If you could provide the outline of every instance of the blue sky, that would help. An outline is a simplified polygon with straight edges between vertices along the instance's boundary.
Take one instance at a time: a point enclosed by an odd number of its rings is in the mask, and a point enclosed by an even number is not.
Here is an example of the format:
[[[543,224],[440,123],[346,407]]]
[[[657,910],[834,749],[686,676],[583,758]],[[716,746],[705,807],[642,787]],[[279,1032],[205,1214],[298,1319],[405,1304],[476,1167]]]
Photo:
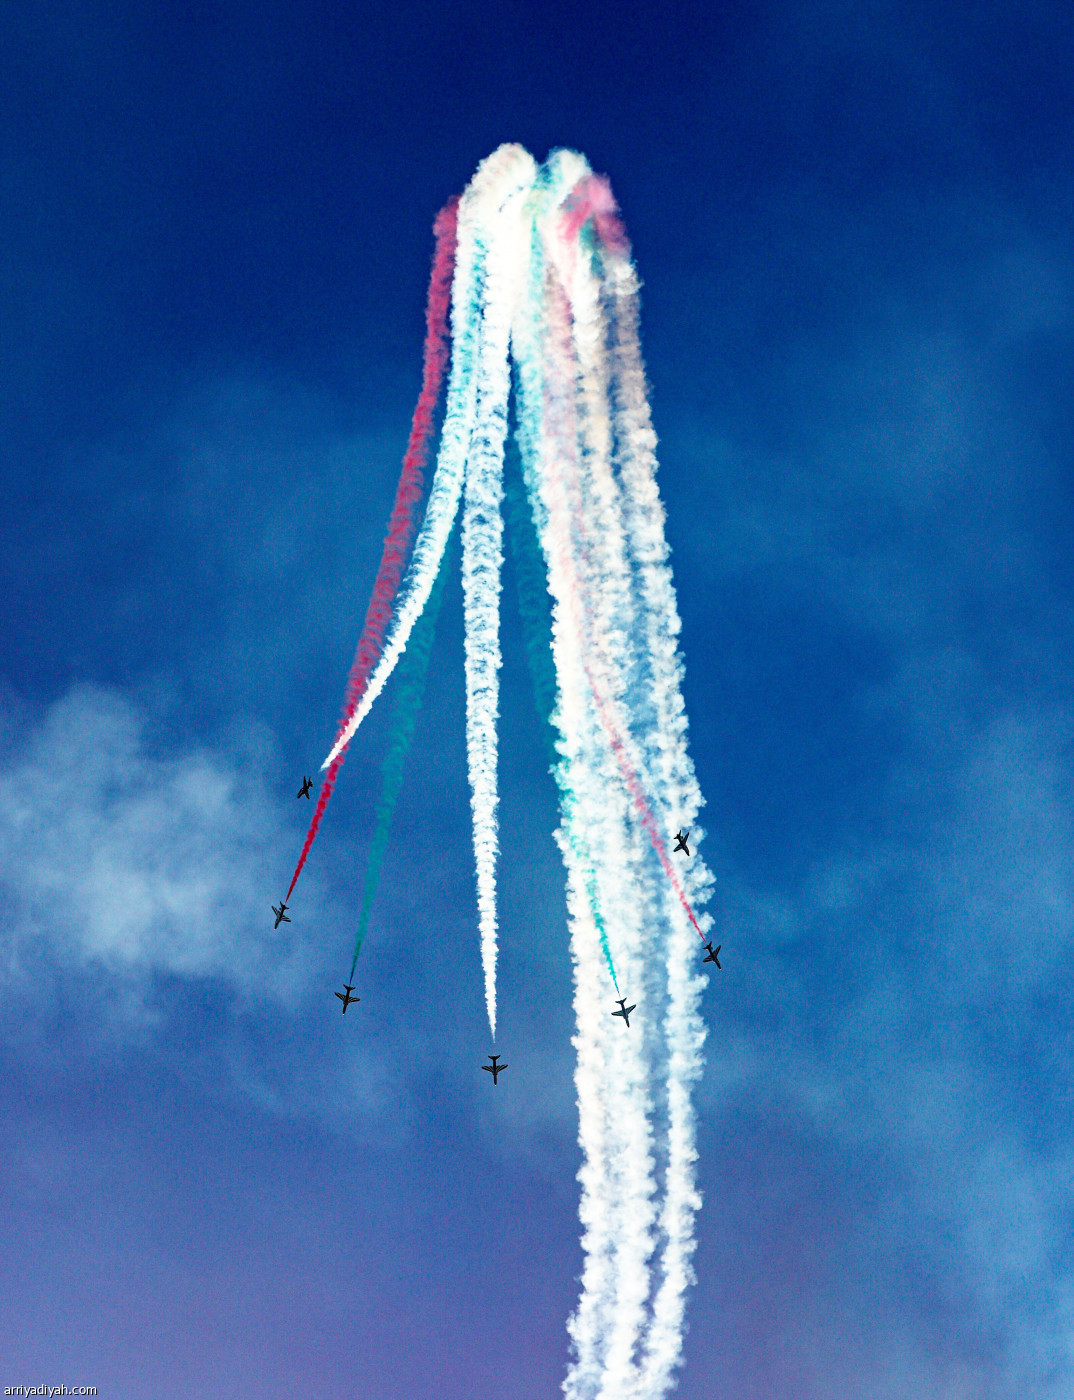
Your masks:
[[[642,326],[681,615],[686,694],[725,969],[706,991],[706,1071],[697,1092],[702,1208],[680,1393],[684,1400],[1052,1400],[1074,1391],[1071,1068],[1072,489],[1074,14],[1060,3],[939,7],[929,3],[588,6],[57,3],[12,2],[0,20],[0,484],[3,488],[0,686],[0,1092],[1,1384],[96,1384],[100,1396],[359,1395],[364,1400],[512,1400],[560,1393],[579,1268],[570,966],[554,804],[526,672],[509,562],[505,594],[499,1035],[510,1070],[493,1093],[477,1068],[487,1053],[466,788],[460,585],[448,581],[423,715],[360,968],[361,1013],[341,1021],[330,993],[349,964],[389,709],[376,707],[349,755],[285,930],[270,927],[306,829],[294,792],[330,746],[419,386],[423,307],[434,213],[501,141],[577,148],[612,179],[643,279]]]

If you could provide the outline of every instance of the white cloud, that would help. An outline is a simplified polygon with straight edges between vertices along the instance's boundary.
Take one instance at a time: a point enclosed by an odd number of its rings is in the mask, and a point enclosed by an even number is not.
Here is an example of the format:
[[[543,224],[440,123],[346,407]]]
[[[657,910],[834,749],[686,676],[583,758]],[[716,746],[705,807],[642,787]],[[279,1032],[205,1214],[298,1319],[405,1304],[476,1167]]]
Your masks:
[[[35,1064],[72,1048],[111,1066],[125,1046],[155,1047],[174,1070],[201,1083],[231,1090],[268,1113],[308,1119],[397,1148],[414,1129],[415,1095],[423,1086],[420,1072],[400,1085],[396,1066],[404,1060],[421,1070],[413,1033],[386,1004],[377,1010],[368,994],[362,1005],[376,1035],[359,1036],[352,1026],[340,1027],[325,958],[349,957],[353,929],[339,927],[342,909],[322,896],[318,875],[306,868],[291,911],[295,920],[275,931],[270,907],[283,894],[312,806],[294,804],[291,786],[281,807],[261,779],[273,747],[263,732],[246,727],[236,739],[179,750],[161,743],[150,713],[116,690],[80,685],[32,725],[16,700],[19,727],[0,725],[0,898],[5,916],[0,932],[0,990],[11,1010],[5,1030]],[[74,1015],[78,1034],[56,1036],[56,1027]]]
[[[274,936],[269,905],[279,882],[279,852],[293,843],[273,815],[250,760],[197,749],[177,755],[154,754],[145,740],[145,720],[133,703],[116,692],[84,685],[57,702],[0,769],[0,866],[7,916],[0,976],[17,985],[43,958],[65,967],[94,968],[123,980],[158,973],[226,979],[236,990],[294,1005],[306,981],[308,958],[294,927]]]

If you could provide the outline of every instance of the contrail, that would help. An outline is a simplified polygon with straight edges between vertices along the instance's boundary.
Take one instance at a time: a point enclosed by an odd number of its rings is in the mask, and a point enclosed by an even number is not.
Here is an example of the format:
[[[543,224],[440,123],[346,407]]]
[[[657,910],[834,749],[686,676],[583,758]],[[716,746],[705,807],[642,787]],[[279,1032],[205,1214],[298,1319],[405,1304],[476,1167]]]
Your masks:
[[[564,633],[574,652],[571,662],[583,709],[586,757],[577,781],[585,787],[596,839],[604,900],[625,987],[645,988],[649,977],[645,966],[638,867],[631,848],[629,804],[608,749],[592,685],[592,669],[598,663],[592,630],[597,595],[610,584],[598,549],[590,549],[579,531],[573,496],[580,475],[591,467],[579,441],[578,396],[566,301],[557,287],[548,302],[552,328],[549,338],[550,372],[563,387],[562,430],[548,478],[551,518],[558,521],[561,555],[569,560],[563,585],[574,606],[570,631]],[[643,1038],[617,1033],[603,994],[603,1106],[613,1150],[597,1190],[608,1221],[605,1249],[613,1289],[596,1316],[595,1358],[600,1361],[600,1395],[627,1395],[633,1387],[635,1348],[645,1325],[644,1309],[650,1286],[649,1263],[653,1250],[653,1179],[648,1075]],[[588,1395],[590,1386],[573,1387],[568,1376],[567,1394]]]
[[[615,1283],[612,1269],[613,1219],[606,1186],[611,1177],[616,1145],[610,1138],[615,1128],[606,1111],[606,1066],[607,1006],[602,1004],[599,967],[594,942],[584,937],[586,901],[584,877],[574,858],[565,820],[556,835],[566,869],[574,983],[576,1082],[583,1163],[580,1172],[583,1263],[581,1298],[568,1327],[575,1352],[568,1394],[596,1394],[602,1371],[600,1335],[614,1299]],[[596,859],[599,815],[591,810],[587,791],[577,787],[584,758],[585,696],[575,667],[571,672],[569,597],[564,586],[566,561],[561,541],[551,530],[547,477],[550,444],[544,431],[545,377],[541,351],[544,277],[535,251],[529,302],[514,340],[520,392],[520,437],[528,486],[546,562],[553,605],[552,646],[558,685],[558,701],[555,716],[566,788],[576,793],[575,811],[588,833]]]
[[[401,578],[403,563],[414,532],[413,511],[421,496],[436,405],[439,398],[448,354],[447,325],[451,282],[455,257],[457,214],[457,199],[452,199],[438,214],[434,223],[435,248],[427,298],[422,385],[414,414],[378,572],[346,688],[341,730],[351,715],[380,650],[385,626]],[[315,839],[345,754],[340,748],[327,772],[285,901],[289,900]]]
[[[625,505],[607,467],[606,368],[601,359],[605,335],[599,305],[582,256],[561,256],[555,266],[573,294],[573,345],[564,348],[562,326],[545,326],[547,341],[560,352],[560,379],[566,379],[575,356],[578,451],[572,452],[569,398],[561,386],[558,410],[548,393],[531,440],[561,428],[547,471],[546,488],[559,480],[561,526],[546,553],[558,554],[563,581],[557,593],[551,556],[548,569],[565,639],[581,644],[581,654],[557,659],[557,670],[574,668],[581,732],[588,727],[593,767],[608,794],[608,751],[679,905],[678,918],[667,904],[668,885],[649,879],[649,896],[639,900],[638,878],[646,866],[640,831],[611,833],[613,845],[625,846],[635,874],[633,910],[618,910],[619,943],[631,929],[630,914],[642,907],[670,932],[663,988],[663,1044],[650,1049],[650,1067],[664,1073],[661,1113],[668,1123],[668,1143],[661,1153],[665,1195],[659,1218],[661,1248],[648,1328],[637,1323],[646,1294],[645,1262],[652,1245],[646,1204],[652,1192],[645,1128],[618,1121],[634,1137],[630,1159],[639,1166],[632,1183],[615,1181],[616,1200],[632,1199],[633,1251],[629,1258],[620,1233],[619,1256],[609,1268],[608,1249],[609,1165],[606,1142],[593,1132],[583,1175],[583,1208],[590,1188],[583,1295],[571,1329],[578,1359],[566,1387],[568,1394],[663,1395],[681,1355],[682,1297],[691,1276],[692,1222],[699,1200],[693,1181],[693,1124],[688,1088],[699,1067],[702,1034],[695,1010],[699,979],[687,972],[687,953],[675,931],[683,912],[701,935],[686,892],[670,862],[650,798],[662,792],[660,808],[692,821],[698,798],[685,752],[685,727],[671,722],[672,755],[663,755],[661,725],[681,716],[680,668],[673,644],[678,625],[669,571],[656,575],[651,555],[663,546],[662,515],[652,513],[655,461],[638,346],[628,340],[631,307],[619,306],[618,338],[629,356],[621,375],[634,392],[629,402],[619,393],[616,418],[618,456],[629,459],[623,489],[638,496]],[[616,222],[610,192],[597,186],[593,212],[574,223],[579,230],[590,218],[603,255],[629,267],[629,247]],[[615,703],[644,676],[646,693],[628,733]],[[636,930],[633,941],[650,971],[660,950],[652,936]],[[644,1086],[633,1083],[631,1100],[613,1107],[610,1093],[602,1106],[614,1121],[637,1101]],[[587,1115],[582,1103],[584,1043],[579,1046],[579,1086],[584,1151]],[[556,290],[547,288],[541,311],[555,322]],[[701,862],[693,883],[696,898],[708,892]],[[581,989],[585,958],[576,960],[576,987]],[[654,632],[651,608],[665,609]],[[588,191],[573,191],[575,212]],[[631,756],[640,741],[644,763]],[[631,562],[623,557],[630,532]]]
[[[611,474],[607,338],[598,284],[583,250],[564,242],[564,232],[577,236],[594,205],[601,211],[601,226],[620,255],[630,247],[611,221],[614,202],[605,181],[593,176],[582,158],[570,152],[556,152],[549,163],[559,159],[566,169],[583,172],[565,201],[559,219],[549,218],[546,241],[555,252],[557,272],[569,282],[574,350],[577,355],[580,428],[578,434],[584,467],[569,484],[578,557],[579,587],[588,642],[585,667],[593,697],[623,776],[654,849],[687,916],[699,935],[702,931],[668,855],[652,806],[668,807],[664,785],[656,785],[633,753],[621,701],[626,690],[634,691],[641,667],[629,634],[634,610],[619,487]],[[669,595],[677,631],[673,587]],[[658,519],[658,533],[662,541],[662,512]],[[642,370],[643,405],[648,414]],[[588,570],[588,584],[580,578],[583,570]]]
[[[608,750],[610,697],[624,702],[630,681],[633,604],[623,557],[622,523],[616,514],[610,465],[611,439],[606,338],[598,283],[578,239],[564,239],[565,211],[574,197],[573,188],[547,229],[546,243],[553,255],[557,285],[550,300],[553,329],[548,341],[560,382],[573,378],[574,425],[565,424],[576,450],[560,450],[563,523],[570,521],[576,558],[575,586],[580,598],[580,659],[589,693],[591,743],[601,792],[617,791],[618,800],[603,859],[613,874],[612,897],[618,948],[635,963],[630,983],[653,1009],[651,965],[655,951],[644,916],[647,904],[639,879],[637,840],[631,829],[630,810]],[[651,1068],[645,1031],[638,1037],[621,1040],[607,1085],[606,1111],[614,1124],[618,1147],[610,1179],[604,1183],[613,1213],[611,1265],[617,1288],[601,1327],[604,1356],[601,1394],[628,1395],[636,1389],[636,1354],[647,1327],[646,1306],[650,1295],[657,1186],[653,1148]],[[560,158],[576,183],[589,173],[583,159],[563,153]]]

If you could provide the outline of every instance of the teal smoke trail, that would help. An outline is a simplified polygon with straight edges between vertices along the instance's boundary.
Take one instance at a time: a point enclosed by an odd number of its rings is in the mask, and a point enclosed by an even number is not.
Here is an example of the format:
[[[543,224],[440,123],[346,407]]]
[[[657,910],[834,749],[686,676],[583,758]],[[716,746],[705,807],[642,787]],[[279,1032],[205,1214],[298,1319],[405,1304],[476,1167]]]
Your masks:
[[[393,715],[387,749],[382,765],[382,787],[376,809],[375,824],[364,883],[363,899],[350,975],[352,979],[367,927],[371,906],[376,893],[388,843],[393,816],[402,785],[406,761],[424,695],[429,661],[444,587],[449,568],[453,530],[446,546],[426,607],[415,624],[407,647],[398,666],[399,678],[398,693]]]
[[[586,895],[613,983],[618,993],[619,987],[609,947],[592,860],[583,837],[577,830],[576,799],[567,782],[567,767],[556,750],[553,718],[557,689],[554,663],[550,651],[551,623],[545,579],[546,568],[521,475],[518,448],[511,442],[505,455],[504,504],[508,538],[516,579],[526,658],[532,681],[540,726],[550,760],[550,768],[560,792],[561,811],[570,844],[585,873]]]
[[[524,650],[533,688],[542,736],[551,764],[558,763],[552,717],[556,701],[556,683],[555,668],[550,651],[551,621],[545,584],[545,566],[526,498],[517,445],[510,440],[505,454],[504,505],[510,551],[516,579],[523,630]]]

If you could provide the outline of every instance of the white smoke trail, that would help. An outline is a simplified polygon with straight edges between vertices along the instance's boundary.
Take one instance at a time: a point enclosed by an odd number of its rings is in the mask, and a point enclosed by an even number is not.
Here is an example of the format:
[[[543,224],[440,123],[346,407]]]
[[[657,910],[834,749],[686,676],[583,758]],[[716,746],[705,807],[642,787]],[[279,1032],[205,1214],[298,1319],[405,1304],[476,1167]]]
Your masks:
[[[696,1149],[691,1087],[700,1072],[704,1031],[697,1013],[699,948],[664,847],[674,825],[692,826],[702,800],[686,747],[678,616],[655,477],[655,450],[638,335],[637,281],[624,238],[614,232],[610,191],[577,153],[557,151],[539,172],[522,147],[506,145],[483,162],[460,204],[458,254],[452,305],[454,344],[443,438],[427,509],[381,661],[327,764],[350,739],[381,689],[425,604],[465,485],[463,578],[466,613],[467,733],[483,968],[490,1027],[496,1026],[497,747],[502,461],[512,355],[517,375],[523,472],[552,595],[560,824],[556,837],[564,860],[574,976],[583,1262],[581,1297],[568,1326],[574,1354],[563,1388],[570,1400],[662,1400],[681,1358],[685,1290],[693,1278]],[[623,991],[639,1004],[630,1027],[615,1019],[598,923],[605,929]],[[700,904],[713,881],[697,855],[680,877],[685,899]]]
[[[519,158],[512,164],[512,180],[520,180],[525,170],[529,183],[513,193],[480,232],[488,248],[476,419],[466,465],[462,575],[464,591],[468,762],[471,792],[481,952],[489,1026],[495,1042],[496,1018],[496,949],[497,763],[498,674],[501,661],[498,632],[502,549],[502,475],[510,383],[508,355],[510,334],[524,274],[526,198],[536,175],[537,165],[527,156],[528,166]]]
[[[584,382],[580,382],[565,300],[556,290],[550,300],[549,348],[556,377],[567,393],[563,442],[558,444],[547,486],[556,495],[558,523],[564,550],[573,547],[569,594],[579,602],[570,639],[576,649],[574,667],[585,698],[584,758],[573,781],[583,793],[593,831],[603,910],[615,940],[615,958],[621,969],[623,991],[635,993],[644,980],[644,929],[640,915],[636,860],[631,850],[631,805],[592,694],[589,677],[597,669],[607,681],[615,666],[609,655],[613,632],[600,626],[614,583],[604,561],[604,540],[598,539],[582,513],[591,482],[594,454],[584,452]],[[606,1245],[613,1290],[601,1312],[598,1341],[602,1363],[600,1395],[625,1396],[633,1390],[633,1354],[645,1325],[654,1212],[649,1089],[644,1037],[612,1019],[606,983],[600,978],[603,1068],[602,1099],[612,1152],[598,1190],[609,1221]],[[592,967],[587,929],[576,929],[579,966]]]
[[[635,1355],[647,1331],[646,1305],[650,1297],[656,1197],[651,1039],[646,1027],[656,1005],[652,971],[658,964],[650,897],[637,873],[645,864],[632,809],[594,694],[591,708],[592,744],[602,788],[619,792],[610,839],[624,876],[610,893],[619,954],[630,970],[631,999],[639,998],[644,1014],[637,1037],[621,1036],[617,1051],[617,1077],[611,1081],[607,1109],[617,1126],[621,1145],[611,1183],[616,1207],[615,1244],[612,1266],[619,1285],[607,1326],[605,1393],[627,1397],[638,1393]],[[600,300],[600,287],[588,255],[575,238],[560,242],[557,263],[569,300],[571,349],[576,368],[580,452],[574,481],[569,484],[581,545],[580,565],[589,573],[583,587],[588,681],[597,680],[604,710],[612,712],[619,733],[630,734],[622,704],[633,667],[632,640],[634,609],[616,486],[612,477],[606,328]]]
[[[639,688],[648,695],[644,715],[651,738],[646,747],[651,781],[684,826],[693,826],[695,841],[705,834],[694,822],[702,800],[686,744],[686,716],[681,689],[683,665],[675,640],[681,628],[663,528],[664,514],[656,483],[656,438],[652,428],[638,333],[637,276],[625,250],[609,249],[604,260],[614,310],[615,426],[628,540],[640,592],[641,652],[645,662]],[[667,1150],[666,1189],[659,1221],[662,1235],[661,1281],[655,1297],[640,1381],[640,1394],[663,1396],[681,1359],[685,1290],[695,1280],[691,1261],[695,1246],[693,1220],[701,1201],[695,1180],[696,1132],[690,1089],[701,1073],[705,1030],[696,1005],[706,979],[698,974],[694,936],[671,889],[661,889],[664,920],[669,932],[666,951],[667,997],[664,1031],[667,1072]],[[694,906],[708,898],[713,880],[702,858],[696,853],[683,872],[687,897]],[[700,923],[707,932],[712,920],[705,914]]]
[[[512,346],[518,374],[520,435],[525,480],[546,565],[553,602],[552,648],[557,680],[557,704],[553,719],[559,731],[561,784],[574,797],[571,818],[583,826],[598,879],[602,866],[597,815],[577,777],[584,768],[584,737],[588,729],[585,683],[574,640],[581,632],[571,581],[570,541],[563,528],[564,514],[551,487],[555,455],[560,445],[552,431],[553,397],[546,382],[545,265],[539,233],[535,228],[526,299],[513,331]],[[584,1258],[581,1298],[569,1328],[576,1355],[567,1389],[573,1395],[596,1395],[602,1370],[601,1334],[615,1296],[611,1260],[615,1223],[607,1189],[616,1152],[608,1134],[615,1129],[605,1110],[606,1061],[604,1052],[606,1007],[602,1005],[603,980],[584,891],[584,875],[578,868],[568,833],[561,827],[557,835],[567,874],[567,900],[574,968],[576,1032],[572,1039],[577,1055],[576,1082],[579,1111],[579,1136],[582,1152],[580,1213]],[[540,192],[546,205],[555,208],[571,183],[554,182],[552,168],[542,170]]]
[[[486,249],[481,233],[512,194],[532,183],[533,159],[520,145],[503,145],[481,163],[459,205],[456,263],[452,294],[452,357],[440,450],[425,513],[407,572],[402,584],[385,647],[358,706],[321,767],[326,769],[338,754],[348,744],[387,681],[430,594],[458,507],[477,408],[477,386],[481,376],[482,324],[479,312],[482,302]]]
[[[643,982],[646,933],[640,909],[637,871],[644,866],[632,809],[590,683],[591,671],[600,670],[610,695],[621,693],[631,600],[621,548],[622,527],[607,513],[585,520],[592,492],[610,487],[607,379],[597,349],[604,333],[590,334],[588,358],[572,342],[564,298],[552,285],[544,306],[544,361],[525,336],[538,322],[540,308],[530,304],[517,340],[526,456],[537,467],[529,472],[555,606],[553,646],[560,689],[560,724],[569,777],[599,875],[602,903],[625,987]],[[585,1262],[579,1306],[570,1326],[576,1359],[564,1388],[570,1397],[623,1397],[637,1393],[635,1355],[645,1332],[653,1248],[654,1190],[647,1037],[614,1021],[590,920],[582,919],[581,878],[567,834],[561,827],[560,842],[568,872],[576,994],[580,1137],[586,1159],[581,1172]],[[561,194],[589,169],[579,157],[559,152],[546,167],[548,183]],[[540,224],[544,247],[559,272],[567,274],[571,250],[555,246],[558,200],[551,196]],[[620,539],[618,578],[606,567],[605,552]],[[597,287],[588,304],[597,323]],[[606,524],[613,534],[607,539],[597,536]]]
[[[581,453],[572,453],[571,431],[562,431],[545,484],[573,496],[574,534],[563,515],[557,544],[561,558],[573,555],[574,583],[582,604],[570,615],[590,689],[584,705],[590,757],[576,781],[601,784],[603,810],[590,818],[604,827],[603,863],[614,879],[608,894],[608,922],[616,931],[616,957],[625,974],[639,970],[650,1010],[644,1040],[628,1041],[614,1077],[603,1079],[599,1096],[615,1142],[613,1156],[583,1178],[592,1191],[586,1245],[592,1280],[583,1275],[583,1296],[571,1330],[579,1358],[565,1388],[570,1395],[653,1396],[665,1394],[681,1356],[684,1292],[692,1278],[693,1216],[700,1203],[692,1171],[696,1154],[689,1087],[699,1072],[703,1031],[695,1009],[700,979],[691,973],[688,958],[697,951],[680,905],[657,869],[628,803],[624,821],[610,811],[609,793],[623,787],[608,745],[609,713],[665,834],[669,815],[692,824],[700,799],[686,750],[680,661],[673,640],[679,626],[655,481],[655,455],[637,335],[636,280],[622,251],[614,258],[618,387],[616,424],[625,500],[611,472],[609,458],[607,333],[591,259],[571,238],[556,243],[556,221],[545,215],[545,247],[570,296]],[[664,1190],[659,1222],[662,1245],[649,1325],[642,1316],[649,1283],[646,1265],[653,1251],[650,1090],[659,1078],[660,1116],[667,1125],[659,1156]],[[699,859],[687,886],[690,897],[704,897],[711,880]],[[559,152],[549,164],[583,179],[584,161]],[[575,956],[578,985],[592,959]],[[557,479],[556,464],[572,467],[575,480]],[[561,347],[560,378],[569,374],[570,357]],[[546,333],[553,348],[559,344],[553,324]],[[643,682],[643,703],[635,700],[637,682]],[[630,890],[627,908],[615,895]],[[546,407],[545,432],[554,426]],[[626,1097],[614,1091],[629,1081]]]

